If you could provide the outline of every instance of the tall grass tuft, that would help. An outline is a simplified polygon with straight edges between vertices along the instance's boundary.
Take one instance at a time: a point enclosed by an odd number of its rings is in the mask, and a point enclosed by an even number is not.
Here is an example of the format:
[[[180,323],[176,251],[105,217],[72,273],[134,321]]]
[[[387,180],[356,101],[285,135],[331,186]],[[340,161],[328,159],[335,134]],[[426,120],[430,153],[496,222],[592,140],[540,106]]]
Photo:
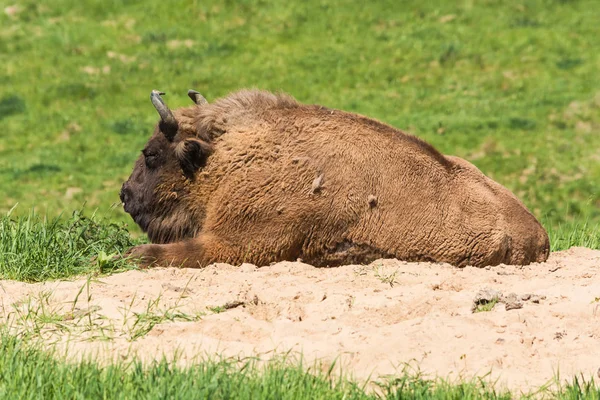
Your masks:
[[[573,246],[584,247],[592,249],[600,249],[600,225],[595,225],[589,224],[587,221],[582,223],[574,223],[567,225],[559,225],[556,227],[551,227],[547,229],[550,239],[551,251],[558,251],[568,249]]]
[[[124,226],[103,221],[95,215],[87,217],[77,210],[68,218],[58,217],[50,219],[37,215],[32,211],[26,216],[13,218],[10,212],[0,217],[0,278],[27,281],[41,281],[68,277],[93,271],[107,272],[126,267],[126,261],[114,259],[135,243]]]

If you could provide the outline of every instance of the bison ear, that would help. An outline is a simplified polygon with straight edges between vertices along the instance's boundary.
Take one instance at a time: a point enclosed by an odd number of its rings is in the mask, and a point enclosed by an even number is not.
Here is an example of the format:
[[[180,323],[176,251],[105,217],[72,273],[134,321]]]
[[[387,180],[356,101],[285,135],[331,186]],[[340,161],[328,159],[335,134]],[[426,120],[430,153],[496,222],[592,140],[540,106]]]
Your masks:
[[[193,175],[198,169],[204,166],[209,156],[212,152],[212,146],[207,142],[194,138],[190,138],[181,142],[176,146],[175,151],[176,156],[185,175],[189,177]]]

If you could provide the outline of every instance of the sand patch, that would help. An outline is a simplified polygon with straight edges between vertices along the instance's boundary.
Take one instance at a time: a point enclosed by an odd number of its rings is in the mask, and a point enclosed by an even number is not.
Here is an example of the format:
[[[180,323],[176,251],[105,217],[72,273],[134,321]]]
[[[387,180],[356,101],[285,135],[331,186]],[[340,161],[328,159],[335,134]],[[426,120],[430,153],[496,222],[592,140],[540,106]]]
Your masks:
[[[181,363],[191,362],[206,355],[241,357],[258,355],[266,359],[275,352],[301,352],[306,360],[338,361],[345,371],[360,379],[396,373],[407,362],[416,362],[426,374],[454,378],[485,374],[491,370],[500,385],[519,390],[539,387],[553,378],[559,369],[562,378],[569,379],[575,374],[595,375],[600,365],[600,252],[580,247],[552,254],[548,262],[526,266],[505,266],[459,269],[446,264],[408,263],[395,260],[379,260],[367,266],[353,265],[334,268],[317,268],[297,262],[282,262],[262,269],[246,264],[238,267],[217,263],[201,270],[165,268],[127,272],[101,278],[31,284],[9,281],[1,281],[0,294],[3,320],[15,331],[54,344],[74,357],[92,354],[100,360],[125,359],[134,355],[146,360],[177,353]],[[500,293],[499,301],[490,312],[473,312],[473,302],[483,288]]]

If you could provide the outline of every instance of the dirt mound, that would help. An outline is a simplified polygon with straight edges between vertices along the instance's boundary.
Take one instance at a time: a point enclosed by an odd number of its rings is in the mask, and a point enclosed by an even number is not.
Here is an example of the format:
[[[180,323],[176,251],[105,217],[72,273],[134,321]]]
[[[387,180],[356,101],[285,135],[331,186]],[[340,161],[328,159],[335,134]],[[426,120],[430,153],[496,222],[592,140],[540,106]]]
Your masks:
[[[453,379],[489,373],[502,386],[524,390],[546,384],[559,371],[562,378],[571,378],[574,374],[595,375],[599,367],[600,327],[600,252],[583,248],[573,248],[567,251],[553,253],[548,262],[526,266],[505,266],[459,269],[445,264],[409,263],[393,260],[380,260],[369,265],[319,269],[299,262],[282,262],[262,269],[244,263],[240,268],[220,263],[200,270],[170,268],[127,272],[97,279],[30,284],[8,281],[1,281],[2,317],[15,332],[26,333],[67,350],[70,356],[92,355],[100,360],[124,359],[135,354],[145,360],[177,353],[182,363],[217,354],[235,357],[258,355],[265,359],[278,352],[301,352],[306,360],[337,361],[344,371],[358,378],[376,377],[397,372],[408,362],[418,365],[423,372]]]

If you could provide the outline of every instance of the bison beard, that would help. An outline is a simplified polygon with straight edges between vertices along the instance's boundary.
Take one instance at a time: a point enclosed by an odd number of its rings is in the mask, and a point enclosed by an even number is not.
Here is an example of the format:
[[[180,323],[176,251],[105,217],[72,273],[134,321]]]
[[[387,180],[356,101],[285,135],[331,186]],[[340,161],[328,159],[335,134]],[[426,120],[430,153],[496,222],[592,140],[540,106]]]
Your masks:
[[[172,111],[165,105],[158,90],[152,92],[151,99],[161,118],[121,192],[125,209],[148,234],[153,244],[134,247],[127,255],[143,264],[201,267],[214,262],[267,264],[278,261],[302,259],[316,266],[332,266],[348,263],[367,263],[379,258],[397,258],[402,260],[445,262],[458,266],[472,265],[480,267],[502,263],[521,264],[546,261],[549,251],[548,235],[537,220],[510,191],[483,175],[475,166],[460,158],[442,155],[427,143],[392,127],[362,116],[313,105],[303,105],[286,95],[254,90],[242,90],[210,104],[196,91],[187,93],[196,105]]]

